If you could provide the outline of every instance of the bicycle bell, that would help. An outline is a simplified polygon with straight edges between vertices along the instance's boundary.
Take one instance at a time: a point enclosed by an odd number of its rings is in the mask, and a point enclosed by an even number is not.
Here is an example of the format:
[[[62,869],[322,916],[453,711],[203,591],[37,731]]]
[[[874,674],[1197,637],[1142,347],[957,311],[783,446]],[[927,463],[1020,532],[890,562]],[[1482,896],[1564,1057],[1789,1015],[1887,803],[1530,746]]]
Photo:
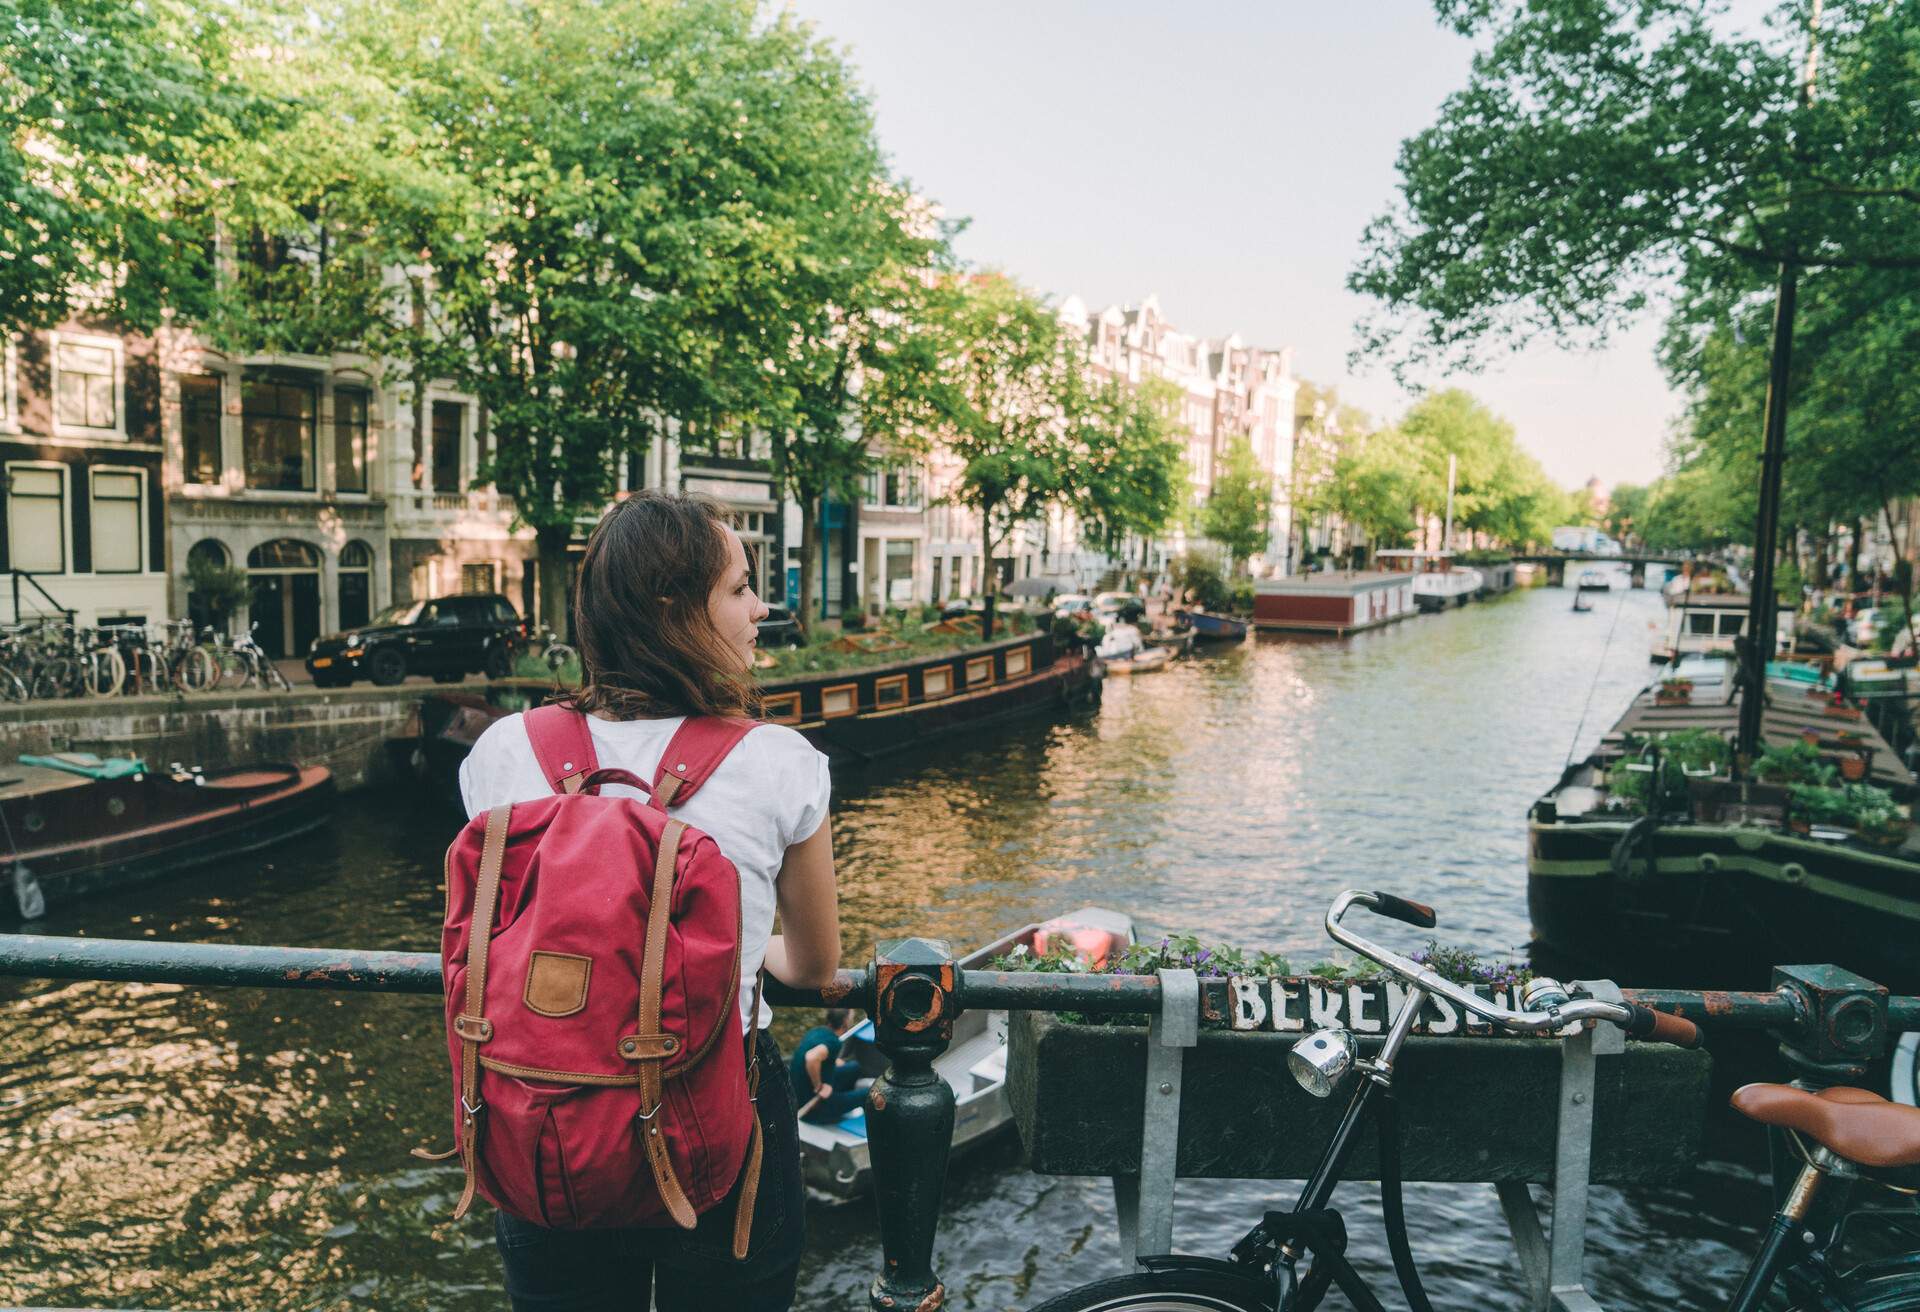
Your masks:
[[[1288,1065],[1295,1078],[1306,1091],[1317,1097],[1328,1097],[1353,1066],[1355,1059],[1355,1045],[1351,1034],[1343,1028],[1320,1029],[1296,1043],[1288,1054]]]

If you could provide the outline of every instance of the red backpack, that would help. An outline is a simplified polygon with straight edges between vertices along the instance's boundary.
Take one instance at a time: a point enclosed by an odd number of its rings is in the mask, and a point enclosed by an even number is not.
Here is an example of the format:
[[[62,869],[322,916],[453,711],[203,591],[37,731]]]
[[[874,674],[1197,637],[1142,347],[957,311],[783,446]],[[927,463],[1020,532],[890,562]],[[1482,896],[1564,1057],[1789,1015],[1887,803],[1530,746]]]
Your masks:
[[[761,1139],[753,1105],[758,1079],[751,1026],[744,1047],[738,1041],[742,914],[738,873],[710,837],[669,816],[668,809],[692,797],[755,722],[689,717],[672,737],[651,786],[625,770],[598,767],[585,716],[565,707],[542,707],[524,715],[534,754],[556,795],[495,808],[467,823],[446,854],[447,900],[442,956],[454,1093],[455,1148],[415,1154],[433,1161],[459,1155],[466,1174],[456,1220],[470,1208],[476,1190],[514,1216],[551,1228],[574,1229],[675,1224],[689,1230],[744,1177],[733,1237],[734,1256],[744,1258],[760,1167]],[[601,783],[622,783],[648,792],[648,800],[598,795]]]

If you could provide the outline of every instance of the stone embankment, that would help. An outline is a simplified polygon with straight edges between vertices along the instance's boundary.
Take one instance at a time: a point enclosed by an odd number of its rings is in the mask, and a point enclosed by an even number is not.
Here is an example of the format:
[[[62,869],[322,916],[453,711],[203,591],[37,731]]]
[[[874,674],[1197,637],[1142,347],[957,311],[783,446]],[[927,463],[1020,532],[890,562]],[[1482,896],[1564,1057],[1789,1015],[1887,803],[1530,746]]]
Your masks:
[[[35,702],[0,707],[0,760],[11,760],[26,752],[87,751],[107,755],[138,755],[157,768],[175,762],[211,769],[267,761],[328,766],[342,789],[382,785],[402,777],[391,742],[411,733],[412,716],[429,684],[411,683],[394,687],[327,690],[299,688],[291,692],[243,692]]]

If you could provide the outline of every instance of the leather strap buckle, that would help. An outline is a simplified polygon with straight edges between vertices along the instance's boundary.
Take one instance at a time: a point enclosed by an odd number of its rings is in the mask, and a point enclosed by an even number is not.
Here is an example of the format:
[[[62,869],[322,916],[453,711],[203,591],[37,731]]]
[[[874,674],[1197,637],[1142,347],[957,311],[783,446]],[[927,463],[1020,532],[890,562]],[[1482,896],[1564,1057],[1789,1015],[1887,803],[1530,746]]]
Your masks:
[[[460,1103],[463,1110],[469,1118],[477,1118],[481,1112],[484,1104],[479,1102],[469,1103],[463,1093],[460,1099]]]
[[[648,1122],[654,1119],[661,1109],[662,1103],[657,1103],[651,1111],[636,1113],[636,1120],[643,1122]]]
[[[490,1040],[493,1035],[493,1026],[489,1020],[481,1016],[474,1016],[463,1013],[456,1016],[452,1022],[451,1027],[456,1035],[465,1041],[482,1043]]]

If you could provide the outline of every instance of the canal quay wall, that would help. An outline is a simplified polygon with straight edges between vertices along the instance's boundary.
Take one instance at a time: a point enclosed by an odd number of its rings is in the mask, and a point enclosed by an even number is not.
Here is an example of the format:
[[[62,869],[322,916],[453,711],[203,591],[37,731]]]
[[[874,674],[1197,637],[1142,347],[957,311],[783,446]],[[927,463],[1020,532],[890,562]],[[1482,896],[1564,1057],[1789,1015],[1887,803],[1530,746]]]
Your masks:
[[[412,720],[425,688],[405,685],[393,687],[140,696],[93,700],[45,701],[0,707],[0,752],[9,760],[25,754],[71,751],[141,757],[155,767],[177,762],[210,770],[261,762],[286,762],[329,767],[342,790],[395,782],[405,764],[388,744],[412,732]]]

